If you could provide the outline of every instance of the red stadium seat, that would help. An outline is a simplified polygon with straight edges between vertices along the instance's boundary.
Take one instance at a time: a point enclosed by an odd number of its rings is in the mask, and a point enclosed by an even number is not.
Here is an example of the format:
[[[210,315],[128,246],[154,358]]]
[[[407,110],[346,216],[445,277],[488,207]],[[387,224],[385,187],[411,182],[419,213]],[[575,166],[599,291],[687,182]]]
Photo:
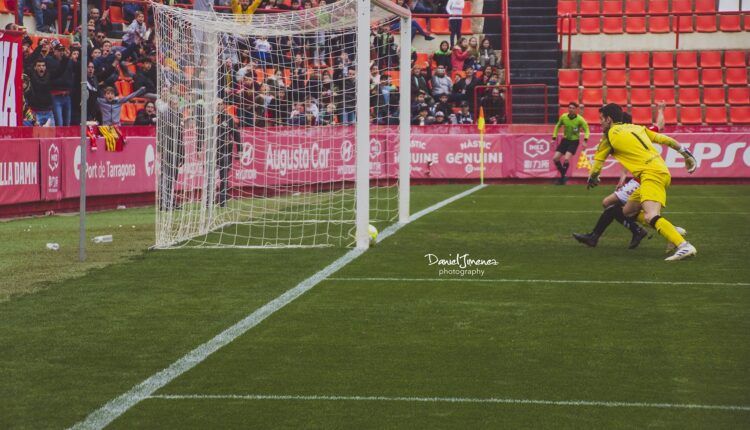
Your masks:
[[[136,116],[136,108],[135,104],[131,103],[126,103],[122,105],[120,118],[121,122],[126,123],[134,123]]]
[[[746,31],[750,31],[750,13],[745,13],[743,14],[744,18],[744,30]]]
[[[577,13],[577,0],[558,0],[558,15],[573,14]]]
[[[600,34],[600,18],[597,16],[591,16],[589,17],[581,17],[580,26],[581,26],[580,31],[583,34]],[[591,14],[600,15],[600,0],[582,0],[580,4],[580,14]]]
[[[721,68],[721,51],[700,51],[700,66],[703,68]]]
[[[675,83],[675,77],[673,69],[654,69],[653,72],[653,82],[655,86],[660,87],[673,87]]]
[[[611,52],[613,53],[605,53],[605,65],[607,69],[626,69],[626,53],[617,53]]]
[[[680,124],[702,124],[702,113],[700,107],[682,107],[680,110]]]
[[[711,105],[716,106],[725,104],[725,91],[723,86],[719,87],[705,87],[703,91],[703,103],[707,105]]]
[[[448,24],[448,18],[431,18],[429,28],[431,32],[440,35],[446,35],[450,34],[450,30]]]
[[[109,11],[109,16],[111,23],[116,24],[123,24],[126,22],[125,21],[123,17],[122,8],[119,6],[110,6]]]
[[[595,106],[584,106],[582,115],[587,122],[591,124],[592,123],[599,123],[599,113],[598,109],[602,106],[597,105]]]
[[[678,91],[678,103],[681,105],[691,106],[695,106],[700,104],[700,95],[699,88],[695,87],[680,87]]]
[[[716,5],[716,0],[695,0],[695,12],[717,12]]]
[[[731,86],[748,85],[747,72],[747,68],[741,67],[743,68],[726,68],[726,83]]]
[[[695,19],[695,27],[696,31],[706,33],[712,33],[717,31],[717,16],[715,13],[710,15],[697,15]]]
[[[682,15],[680,16],[674,16],[675,24],[675,28],[681,33],[688,33],[693,32],[693,15]],[[672,13],[692,13],[692,0],[672,0]]]
[[[676,107],[672,106],[667,106],[664,110],[664,123],[670,125],[677,124],[677,111]]]
[[[723,32],[737,32],[741,31],[741,24],[740,15],[739,14],[735,15],[719,15],[719,30]]]
[[[683,51],[681,52],[677,52],[676,57],[676,64],[678,69],[691,68],[697,68],[698,63],[697,60],[697,52],[693,51]]]
[[[421,66],[419,67],[423,68],[430,64],[429,63],[429,54],[425,53],[417,53],[416,65]],[[289,69],[284,69],[287,70]]]
[[[737,106],[730,109],[730,120],[732,124],[750,124],[750,106]]]
[[[653,93],[654,103],[664,102],[670,106],[675,104],[675,91],[674,87],[665,87],[661,88],[655,88]]]
[[[697,69],[679,69],[677,76],[677,82],[678,86],[698,86],[699,81],[698,79],[699,75]]]
[[[132,93],[132,83],[128,81],[123,80],[119,80],[115,82],[116,89],[118,90],[119,96],[126,96]]]
[[[616,103],[620,105],[627,105],[628,101],[627,94],[627,90],[624,88],[619,88],[607,87],[606,94],[606,103]]]
[[[649,32],[654,33],[667,33],[671,31],[670,18],[668,15],[661,15],[657,16],[653,15],[649,15]],[[649,13],[663,13],[665,14],[669,12],[669,7],[668,0],[649,0]]]
[[[559,79],[559,83],[560,87],[578,87],[580,84],[580,70],[574,69],[560,69],[558,73]]]
[[[637,107],[635,106],[631,108],[631,114],[633,118],[633,123],[638,124],[649,125],[653,124],[653,112],[651,106],[643,107]]]
[[[724,56],[724,67],[746,67],[747,65],[745,51],[725,51]]]
[[[633,70],[631,69],[629,73],[629,82],[631,87],[650,87],[651,83],[650,76],[650,70],[637,69]]]
[[[582,102],[584,105],[595,106],[599,106],[603,105],[603,92],[602,88],[584,88],[582,94]]]
[[[581,59],[581,67],[584,69],[593,69],[600,70],[602,67],[602,60],[601,53],[597,52],[583,52]]]
[[[567,106],[570,102],[574,102],[578,103],[580,101],[579,96],[579,90],[576,86],[575,88],[559,88],[559,94],[558,98],[559,100],[559,104],[563,106]]]
[[[626,87],[626,75],[625,70],[612,70],[608,69],[606,75],[606,85],[609,87]]]
[[[745,105],[750,104],[750,88],[746,87],[729,87],[727,94],[728,101],[730,105]]]
[[[716,86],[723,85],[723,73],[722,69],[701,69],[701,84],[705,86]]]
[[[725,106],[710,106],[706,107],[705,114],[705,122],[709,124],[716,125],[723,125],[727,124],[727,112]]]
[[[674,66],[674,56],[672,52],[653,52],[652,57],[652,64],[653,68],[660,69],[672,69]]]
[[[475,21],[471,18],[462,19],[461,30],[461,34],[468,35],[473,34],[472,27],[472,21]],[[471,2],[467,1],[464,4],[463,14],[468,15],[472,13],[472,6]]]
[[[645,14],[645,0],[631,0],[625,2],[626,28],[626,32],[630,34],[639,34],[646,33],[646,18],[644,15],[638,16],[630,16],[634,14]]]
[[[558,17],[558,33],[565,35],[569,34],[573,34],[573,35],[577,34],[577,18],[573,17]]]
[[[629,69],[648,69],[650,66],[650,57],[649,52],[629,52]]]
[[[623,32],[622,1],[618,0],[605,0],[603,3],[603,14],[606,14],[603,18],[603,33],[608,34],[622,34]],[[605,16],[613,14],[617,16]]]
[[[597,70],[584,70],[582,73],[582,85],[585,87],[601,87],[603,84],[603,73],[601,69]]]
[[[632,88],[630,95],[630,103],[635,106],[651,106],[652,102],[651,95],[652,97],[652,93],[650,88]]]

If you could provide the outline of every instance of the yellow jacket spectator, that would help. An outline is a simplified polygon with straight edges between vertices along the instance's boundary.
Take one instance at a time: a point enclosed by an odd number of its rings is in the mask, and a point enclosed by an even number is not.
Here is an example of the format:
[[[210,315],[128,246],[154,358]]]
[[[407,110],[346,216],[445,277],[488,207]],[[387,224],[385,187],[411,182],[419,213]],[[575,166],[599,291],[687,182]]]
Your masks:
[[[251,4],[250,0],[231,0],[230,6],[233,14],[241,14],[252,15],[257,10],[261,3],[261,0],[254,0]]]

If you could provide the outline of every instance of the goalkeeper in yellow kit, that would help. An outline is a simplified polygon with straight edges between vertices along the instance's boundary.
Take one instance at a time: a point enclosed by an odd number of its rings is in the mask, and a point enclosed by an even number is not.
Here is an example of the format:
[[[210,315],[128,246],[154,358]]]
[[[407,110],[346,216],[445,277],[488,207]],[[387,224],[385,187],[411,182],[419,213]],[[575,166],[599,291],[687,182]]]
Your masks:
[[[609,104],[599,109],[602,129],[604,136],[597,149],[593,166],[588,181],[588,189],[599,184],[599,176],[604,162],[611,153],[642,185],[632,194],[623,209],[624,215],[631,217],[636,214],[639,222],[648,223],[661,235],[677,247],[674,254],[666,258],[667,261],[681,260],[697,253],[696,248],[684,239],[671,222],[660,215],[661,208],[666,205],[666,190],[671,182],[671,175],[663,159],[653,146],[651,142],[669,146],[683,155],[688,172],[692,173],[696,167],[696,161],[691,153],[672,138],[649,130],[642,126],[631,124],[623,124],[623,110],[618,104]]]

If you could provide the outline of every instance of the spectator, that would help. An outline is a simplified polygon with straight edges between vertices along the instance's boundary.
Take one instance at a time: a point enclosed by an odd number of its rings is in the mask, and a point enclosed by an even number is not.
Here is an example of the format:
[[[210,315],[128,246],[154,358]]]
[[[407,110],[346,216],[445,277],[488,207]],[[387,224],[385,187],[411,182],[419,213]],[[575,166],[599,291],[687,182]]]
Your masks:
[[[128,26],[125,30],[122,40],[124,46],[129,47],[134,50],[136,45],[141,45],[145,39],[147,28],[145,24],[145,18],[143,12],[137,11],[135,14],[135,18]]]
[[[479,46],[477,37],[473,36],[469,38],[468,44],[468,48],[469,58],[466,59],[464,63],[465,68],[467,64],[476,69],[480,68],[479,61]]]
[[[51,93],[54,80],[64,74],[69,60],[68,57],[63,56],[57,64],[56,69],[48,70],[47,62],[40,57],[35,60],[33,72],[30,76],[30,85],[26,95],[29,106],[36,119],[36,123],[41,126],[55,126],[55,120],[53,112],[53,98]],[[44,44],[49,43],[45,40],[41,40],[40,44]]]
[[[94,31],[99,32],[107,33],[113,30],[113,26],[109,17],[110,9],[106,9],[101,17],[99,9],[94,7],[89,10],[89,20],[94,20]]]
[[[450,71],[454,72],[458,72],[464,70],[464,63],[470,56],[468,49],[468,42],[465,37],[461,37],[459,43],[455,46],[453,48],[451,52],[451,66]]]
[[[155,103],[149,100],[145,105],[143,109],[139,110],[136,115],[134,125],[147,126],[156,124],[156,110]]]
[[[126,23],[130,23],[137,17],[137,13],[140,12],[142,13],[142,9],[140,5],[136,3],[123,3],[122,6],[123,19],[124,19]]]
[[[307,124],[305,113],[305,107],[304,103],[298,102],[300,103],[296,103],[295,108],[291,113],[289,119],[288,124],[294,126],[303,126]]]
[[[413,119],[412,117],[411,125],[415,125],[419,126],[430,125],[434,123],[434,119],[429,116],[429,108],[427,104],[424,104],[418,107],[418,113]]]
[[[93,62],[89,61],[87,67],[87,88],[89,93],[87,103],[87,121],[94,121],[101,122],[101,117],[97,101],[99,97],[101,86],[95,74],[95,67]],[[114,81],[110,82],[105,85],[113,85]]]
[[[438,67],[443,66],[446,70],[450,70],[451,64],[451,53],[449,45],[447,41],[442,41],[439,46],[439,48],[433,55],[433,59]]]
[[[253,79],[252,75],[244,75],[238,89],[235,93],[234,101],[237,106],[238,115],[240,120],[241,126],[246,127],[253,126],[254,116],[254,104],[256,87],[257,83]]]
[[[233,14],[247,15],[251,15],[255,13],[256,9],[260,6],[262,0],[253,0],[252,5],[249,0],[231,0],[230,7]]]
[[[42,7],[42,0],[25,0],[25,5],[32,13],[34,17],[35,25],[37,32],[49,32],[49,29],[45,27],[44,22],[44,11]]]
[[[465,71],[465,77],[457,80],[452,89],[454,101],[463,102],[467,102],[473,111],[475,96],[475,88],[481,84],[480,80],[476,77],[474,68],[470,65],[466,65],[464,69]]]
[[[462,17],[465,1],[463,0],[448,0],[445,11],[450,15],[449,19],[450,39],[450,46],[453,47],[455,42],[461,37]]]
[[[438,101],[432,108],[431,110],[434,116],[437,116],[437,112],[452,113],[452,105],[449,100],[449,95],[445,93],[439,95]]]
[[[506,122],[505,113],[505,100],[499,88],[492,88],[491,94],[482,98],[481,105],[484,111],[486,122],[490,124],[501,124]]]
[[[271,58],[271,45],[266,36],[261,36],[255,40],[254,49],[255,47],[254,56],[258,61],[260,65],[269,65]]]
[[[432,79],[432,94],[434,98],[439,98],[440,94],[450,94],[452,89],[453,84],[450,78],[446,75],[446,71],[444,67],[438,66],[436,70],[435,74]]]
[[[91,42],[93,43],[93,47],[101,49],[106,41],[107,41],[105,32],[100,30],[101,31],[96,31],[95,35],[92,41]]]
[[[479,63],[481,67],[491,66],[496,68],[498,65],[498,59],[497,55],[495,51],[492,47],[489,39],[486,38],[482,40],[480,49],[479,50]]]
[[[274,120],[274,125],[281,125],[285,124],[291,113],[291,104],[288,98],[288,94],[286,90],[280,89],[276,96],[272,101],[269,107],[270,115]]]
[[[114,87],[107,87],[104,91],[104,97],[99,97],[97,101],[102,117],[101,125],[120,125],[121,107],[133,98],[138,97],[145,93],[145,88],[141,88],[127,96],[120,98],[116,97],[116,92]]]
[[[425,94],[418,94],[415,100],[412,101],[410,110],[411,112],[411,116],[413,117],[417,116],[422,105],[428,104],[426,102]],[[428,107],[429,109],[429,104]]]
[[[146,57],[142,61],[134,78],[133,89],[137,90],[141,88],[145,88],[144,98],[155,99],[157,98],[156,83],[156,73],[150,58]]]
[[[332,125],[336,123],[335,119],[336,107],[334,103],[329,103],[324,109],[320,111],[318,119],[318,125]]]
[[[442,111],[437,111],[435,114],[435,119],[433,123],[435,125],[445,125],[449,124],[446,120],[445,113]]]
[[[273,91],[277,91],[286,90],[287,86],[281,69],[276,69],[273,74],[266,79],[266,82]]]
[[[418,66],[414,66],[412,74],[411,91],[411,95],[412,99],[420,94],[427,95],[429,92],[429,87],[425,78],[421,74],[421,68]]]
[[[474,122],[473,117],[470,111],[470,105],[466,102],[461,102],[460,107],[460,112],[451,115],[450,118],[452,124],[473,124]]]
[[[341,96],[341,102],[339,103],[341,115],[341,120],[343,124],[353,124],[355,121],[356,99],[356,70],[353,66],[348,69],[348,75],[342,82],[342,86],[340,94]]]

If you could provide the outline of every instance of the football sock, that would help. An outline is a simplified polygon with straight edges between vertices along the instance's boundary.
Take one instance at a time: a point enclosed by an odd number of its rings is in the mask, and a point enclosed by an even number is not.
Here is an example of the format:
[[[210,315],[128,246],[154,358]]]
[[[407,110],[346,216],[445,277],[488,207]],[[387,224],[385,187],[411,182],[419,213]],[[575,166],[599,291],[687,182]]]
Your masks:
[[[570,162],[566,161],[562,164],[562,168],[561,172],[563,177],[565,177],[567,173],[569,167],[569,163]]]
[[[597,237],[600,237],[611,223],[616,217],[616,213],[617,209],[620,209],[620,214],[622,214],[621,208],[617,205],[613,205],[606,208],[605,209],[600,216],[593,230],[593,234]]]
[[[554,163],[556,167],[561,175],[564,175],[563,171],[563,167],[562,163],[558,160],[559,161],[554,161]]]
[[[617,221],[630,230],[634,234],[638,232],[641,227],[637,223],[630,219],[625,216],[622,210],[622,206],[618,205],[613,205],[616,206],[616,210],[614,210],[614,217]]]
[[[651,225],[655,228],[658,233],[664,237],[670,242],[676,246],[678,246],[684,242],[685,240],[681,234],[676,230],[673,224],[661,216],[658,215],[651,219]]]
[[[649,225],[649,223],[645,220],[645,216],[643,211],[640,211],[636,216],[635,218],[637,222],[642,224],[645,225]]]

